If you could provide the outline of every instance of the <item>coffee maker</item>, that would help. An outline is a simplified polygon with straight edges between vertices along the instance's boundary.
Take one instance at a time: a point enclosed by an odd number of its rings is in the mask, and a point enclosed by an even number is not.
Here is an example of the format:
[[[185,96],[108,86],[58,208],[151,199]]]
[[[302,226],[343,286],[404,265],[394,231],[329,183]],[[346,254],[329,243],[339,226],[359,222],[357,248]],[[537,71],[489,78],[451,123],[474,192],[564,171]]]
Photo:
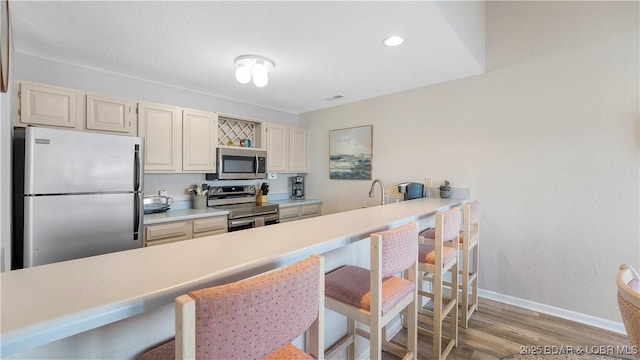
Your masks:
[[[419,183],[408,182],[404,183],[398,184],[398,191],[404,195],[404,200],[409,200],[424,197],[424,185]]]
[[[290,187],[291,191],[290,196],[291,199],[300,200],[305,198],[304,177],[305,176],[294,176],[289,178],[290,180]]]

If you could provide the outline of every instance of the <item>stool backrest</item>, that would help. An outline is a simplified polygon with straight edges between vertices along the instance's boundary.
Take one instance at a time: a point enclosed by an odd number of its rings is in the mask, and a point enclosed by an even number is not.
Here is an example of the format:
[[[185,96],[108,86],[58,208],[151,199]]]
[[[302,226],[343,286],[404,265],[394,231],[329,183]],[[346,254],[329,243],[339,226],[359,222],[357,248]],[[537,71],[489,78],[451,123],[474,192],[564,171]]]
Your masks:
[[[200,359],[249,359],[262,358],[290,343],[313,324],[323,320],[324,302],[324,269],[322,257],[313,256],[305,260],[285,268],[244,280],[220,286],[194,291],[188,294],[195,304],[195,314],[186,314],[180,315],[187,318],[195,316],[195,332],[194,357]],[[181,338],[176,334],[176,352],[180,351],[177,346],[188,347],[189,338]],[[192,354],[186,353],[185,358]]]
[[[626,264],[621,264],[616,277],[618,292],[617,298],[620,310],[630,343],[634,346],[640,347],[640,279],[637,272],[632,268]]]
[[[443,218],[443,224],[442,241],[446,242],[447,241],[454,240],[458,241],[461,224],[461,215],[460,208],[456,207],[449,210],[445,212],[436,214],[436,223],[438,223],[438,218],[441,217]],[[436,231],[437,234],[437,228]]]
[[[382,276],[385,277],[397,274],[407,269],[416,262],[417,256],[418,230],[417,223],[412,222],[400,227],[390,230],[372,234],[372,236],[382,236]]]
[[[480,220],[480,203],[477,201],[475,201],[469,204],[470,214],[470,224],[478,224]]]

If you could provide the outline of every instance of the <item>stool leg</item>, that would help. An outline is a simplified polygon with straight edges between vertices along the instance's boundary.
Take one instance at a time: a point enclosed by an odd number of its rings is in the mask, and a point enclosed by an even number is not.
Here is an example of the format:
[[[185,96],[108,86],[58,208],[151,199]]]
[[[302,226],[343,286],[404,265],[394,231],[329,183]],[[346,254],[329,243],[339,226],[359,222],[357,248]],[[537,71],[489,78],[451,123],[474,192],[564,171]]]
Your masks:
[[[458,308],[457,298],[458,280],[458,275],[459,271],[458,262],[457,262],[452,266],[451,270],[452,274],[452,291],[456,291],[452,296],[452,301],[456,301],[452,309],[451,320],[451,338],[453,342],[454,346],[457,346],[458,330],[458,315],[459,317]]]
[[[477,242],[474,248],[473,253],[473,273],[475,276],[472,286],[472,301],[473,311],[478,311],[478,292],[479,270],[479,242]]]
[[[370,338],[370,359],[377,360],[381,358],[382,344],[382,330],[380,326],[379,317],[372,316],[370,323],[370,332],[369,330]]]
[[[356,324],[355,320],[348,318],[348,322],[347,335],[352,338],[352,342],[348,345],[347,350],[347,358],[350,359],[354,359],[356,358],[357,340],[358,337],[356,333]]]
[[[469,296],[469,259],[470,261],[469,253],[468,244],[465,243],[463,247],[462,256],[462,275],[461,298],[461,308],[460,325],[464,328],[468,327]]]
[[[441,271],[435,271],[432,287],[434,296],[433,301],[434,302],[433,306],[434,310],[433,317],[433,348],[432,352],[434,355],[434,359],[441,360],[442,346],[442,319],[443,321],[442,312],[442,290],[443,275]]]

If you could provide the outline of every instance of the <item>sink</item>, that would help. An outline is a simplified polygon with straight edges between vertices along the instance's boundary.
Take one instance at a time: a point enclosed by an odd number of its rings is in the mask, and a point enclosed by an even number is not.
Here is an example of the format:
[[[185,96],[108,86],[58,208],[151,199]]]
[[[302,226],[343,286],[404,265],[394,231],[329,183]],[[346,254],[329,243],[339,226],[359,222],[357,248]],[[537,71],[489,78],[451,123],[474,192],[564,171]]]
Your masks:
[[[386,196],[384,198],[384,205],[396,203],[403,201],[404,201],[402,197]],[[382,206],[379,204],[373,204],[371,205],[364,205],[360,208],[365,208],[377,206]]]

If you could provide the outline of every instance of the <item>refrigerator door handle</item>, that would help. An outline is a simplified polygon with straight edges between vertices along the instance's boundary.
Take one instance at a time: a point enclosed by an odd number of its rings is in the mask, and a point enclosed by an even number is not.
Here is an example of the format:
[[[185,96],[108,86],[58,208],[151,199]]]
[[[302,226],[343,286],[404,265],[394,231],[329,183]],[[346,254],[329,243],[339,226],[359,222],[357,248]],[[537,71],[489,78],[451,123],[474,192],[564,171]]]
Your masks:
[[[134,148],[135,146],[134,155],[134,191],[139,191],[140,189],[140,176],[141,178],[140,169],[141,169],[140,164],[140,145],[135,143]]]
[[[134,219],[133,236],[133,240],[136,241],[139,239],[140,217],[140,194],[136,193],[134,193]]]

